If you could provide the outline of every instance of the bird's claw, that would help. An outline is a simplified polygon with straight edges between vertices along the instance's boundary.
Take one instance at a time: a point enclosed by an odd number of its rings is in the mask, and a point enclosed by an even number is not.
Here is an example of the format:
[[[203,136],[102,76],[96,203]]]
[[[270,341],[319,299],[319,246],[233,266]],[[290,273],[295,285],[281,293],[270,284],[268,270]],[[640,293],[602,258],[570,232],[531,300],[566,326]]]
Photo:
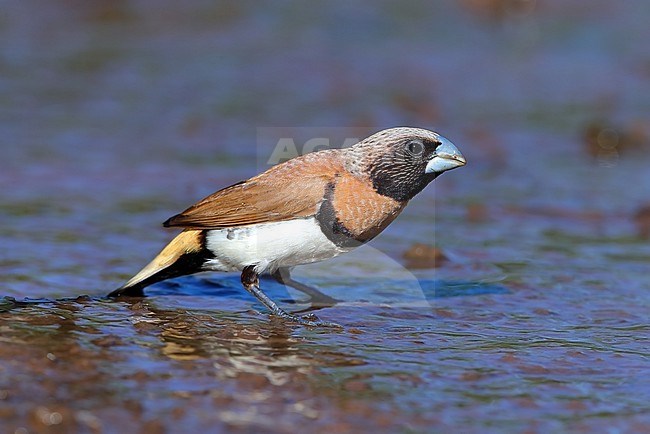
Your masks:
[[[342,328],[342,326],[336,323],[332,322],[324,321],[320,319],[312,313],[309,313],[296,318],[298,318],[300,324],[310,326],[327,327]]]
[[[342,326],[336,323],[332,322],[324,321],[320,319],[312,313],[310,313],[300,316],[286,313],[285,315],[278,315],[284,319],[301,325],[313,327],[325,327],[342,328]]]

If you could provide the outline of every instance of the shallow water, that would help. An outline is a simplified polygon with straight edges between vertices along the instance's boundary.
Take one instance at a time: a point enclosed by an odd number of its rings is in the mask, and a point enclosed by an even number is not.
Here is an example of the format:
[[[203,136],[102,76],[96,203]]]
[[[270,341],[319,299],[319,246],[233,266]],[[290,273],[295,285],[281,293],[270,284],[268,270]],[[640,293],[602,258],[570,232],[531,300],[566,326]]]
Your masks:
[[[643,237],[634,213],[650,200],[650,115],[647,4],[641,1],[613,2],[538,2],[466,2],[437,4],[377,2],[373,9],[345,3],[215,6],[199,2],[181,7],[175,2],[51,2],[46,6],[25,1],[3,6],[7,18],[0,21],[0,220],[0,432],[293,432],[305,425],[317,432],[650,432],[649,295],[650,243]],[[342,325],[342,330],[304,328],[275,320],[241,288],[237,275],[204,274],[157,284],[142,300],[111,301],[102,297],[130,277],[174,235],[158,224],[204,195],[265,169],[278,137],[331,138],[331,145],[393,125],[415,125],[439,130],[457,144],[470,164],[438,179],[373,243],[336,260],[297,268],[293,276],[342,301],[315,314]],[[447,258],[435,268],[408,269],[402,255],[416,242],[438,246]],[[293,311],[308,308],[301,295],[270,280],[262,281],[271,296]],[[615,131],[619,146],[590,149],[583,136],[587,125],[595,122],[607,134]]]

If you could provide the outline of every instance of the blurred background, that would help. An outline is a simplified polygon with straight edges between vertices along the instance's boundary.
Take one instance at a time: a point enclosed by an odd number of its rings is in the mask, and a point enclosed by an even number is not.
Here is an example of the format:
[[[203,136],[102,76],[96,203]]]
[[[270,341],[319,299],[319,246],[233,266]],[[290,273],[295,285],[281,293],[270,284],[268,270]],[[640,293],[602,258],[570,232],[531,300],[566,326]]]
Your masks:
[[[102,296],[139,270],[172,236],[159,223],[211,192],[260,172],[277,144],[261,131],[299,131],[300,140],[331,135],[334,142],[402,124],[433,129],[451,139],[468,159],[468,166],[440,177],[410,204],[402,216],[371,246],[417,278],[435,312],[392,317],[377,306],[363,315],[352,307],[329,309],[320,316],[346,325],[355,317],[357,329],[374,324],[360,343],[387,339],[379,353],[365,353],[354,339],[332,336],[328,344],[351,351],[371,369],[358,378],[354,362],[337,372],[338,361],[313,355],[312,331],[295,331],[307,343],[307,365],[326,366],[317,378],[337,390],[312,406],[330,417],[317,426],[359,428],[358,415],[369,426],[451,427],[463,421],[476,429],[576,429],[648,427],[648,350],[638,335],[647,330],[650,248],[650,3],[643,1],[462,0],[450,1],[298,2],[127,0],[26,0],[0,3],[0,295],[20,298]],[[180,288],[162,285],[142,310],[162,305],[177,318],[210,305],[235,312],[232,325],[251,323],[262,341],[274,333],[257,331],[266,320],[247,311],[255,303],[239,290],[236,276],[225,282],[233,288],[220,296],[210,281],[191,278],[182,301],[165,296]],[[32,414],[31,429],[63,425],[107,428],[91,403],[57,410],[33,405],[28,389],[15,394],[13,422]],[[331,282],[340,270],[324,263],[305,273],[326,292],[352,303],[377,296],[374,283],[350,292],[345,283],[369,270],[360,258],[344,262],[341,281]],[[133,309],[106,303],[75,320],[126,345],[142,350],[131,338]],[[419,356],[430,366],[444,366],[445,356],[458,363],[428,378],[408,378],[377,386],[375,380],[400,372],[423,371],[413,359],[401,360],[391,350],[409,326],[430,351]],[[42,314],[56,330],[61,313],[10,309],[9,324],[25,325]],[[124,415],[127,422],[172,424],[156,408],[145,405]],[[219,343],[206,349],[184,348],[201,360],[213,360]],[[245,417],[233,425],[220,412],[210,423],[260,428]],[[384,399],[397,409],[390,421],[376,419]],[[27,363],[27,347],[19,346],[2,357]],[[277,431],[304,420],[279,412]],[[361,396],[362,407],[336,407],[351,394]],[[38,361],[55,350],[42,351],[41,340],[29,347]],[[8,343],[25,339],[20,328],[8,327]],[[181,360],[168,351],[164,356],[147,354],[147,360]],[[178,416],[195,428],[203,427],[196,416]],[[540,377],[562,387],[536,389]],[[399,287],[386,289],[389,300],[399,299]],[[94,348],[90,338],[81,333],[81,347]],[[595,374],[590,362],[598,357],[602,369]],[[462,298],[446,282],[460,282]],[[405,355],[421,344],[405,342]],[[13,373],[34,377],[17,364]],[[97,323],[116,322],[109,333]],[[458,380],[473,394],[456,391]],[[241,401],[228,402],[236,415]],[[201,389],[195,377],[183,379]],[[551,342],[542,336],[553,329]],[[161,334],[154,326],[148,337]]]
[[[645,43],[650,37],[647,19],[650,7],[644,2],[565,2],[522,0],[468,0],[456,2],[286,2],[263,4],[257,2],[89,1],[66,0],[43,3],[27,1],[3,3],[0,19],[0,122],[3,156],[0,166],[2,233],[2,271],[12,282],[8,292],[26,295],[42,290],[59,295],[81,287],[113,286],[171,235],[156,224],[207,194],[259,172],[276,143],[259,139],[258,130],[271,127],[313,127],[321,136],[355,126],[358,138],[390,126],[407,125],[435,129],[453,140],[467,156],[470,165],[437,181],[417,202],[426,208],[409,210],[406,216],[422,215],[430,220],[434,195],[445,205],[436,218],[497,219],[502,224],[488,230],[517,230],[503,219],[558,219],[552,223],[557,230],[572,223],[614,235],[635,235],[635,213],[647,237],[650,171],[646,171],[650,136],[650,54]],[[490,237],[483,226],[475,233],[463,219],[444,231],[462,240],[443,239],[446,245],[473,248]],[[18,271],[28,257],[40,272]],[[40,279],[64,279],[41,288]],[[432,226],[426,229],[428,238],[436,235]]]

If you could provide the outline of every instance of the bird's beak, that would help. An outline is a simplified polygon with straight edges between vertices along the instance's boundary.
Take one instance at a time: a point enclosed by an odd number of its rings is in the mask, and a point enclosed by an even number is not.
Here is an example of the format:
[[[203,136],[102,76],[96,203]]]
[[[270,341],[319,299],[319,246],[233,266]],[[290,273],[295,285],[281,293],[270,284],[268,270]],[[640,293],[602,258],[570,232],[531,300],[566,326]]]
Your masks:
[[[466,165],[466,160],[453,143],[447,139],[441,136],[439,136],[441,143],[436,149],[436,150],[432,157],[427,164],[424,172],[430,174],[430,173],[439,174],[448,170],[449,170]]]

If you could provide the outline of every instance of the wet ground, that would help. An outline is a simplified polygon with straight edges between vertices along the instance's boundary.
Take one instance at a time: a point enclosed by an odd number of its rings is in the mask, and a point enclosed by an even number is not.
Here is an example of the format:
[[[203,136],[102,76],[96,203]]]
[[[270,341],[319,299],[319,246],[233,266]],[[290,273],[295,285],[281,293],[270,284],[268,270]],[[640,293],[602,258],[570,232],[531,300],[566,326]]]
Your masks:
[[[238,432],[516,432],[650,432],[649,292],[650,98],[649,5],[645,2],[567,2],[501,1],[423,2],[232,4],[68,0],[3,4],[0,20],[0,326],[0,431],[9,433]],[[344,326],[341,330],[305,328],[277,321],[239,287],[239,276],[207,274],[158,284],[142,299],[112,301],[101,298],[136,272],[172,237],[159,223],[208,193],[264,170],[280,138],[294,138],[298,148],[311,138],[330,138],[332,146],[395,124],[436,128],[456,143],[470,163],[432,183],[379,238],[351,255],[297,269],[294,276],[343,301],[316,314]],[[306,309],[300,294],[265,279],[269,294],[292,310]]]

